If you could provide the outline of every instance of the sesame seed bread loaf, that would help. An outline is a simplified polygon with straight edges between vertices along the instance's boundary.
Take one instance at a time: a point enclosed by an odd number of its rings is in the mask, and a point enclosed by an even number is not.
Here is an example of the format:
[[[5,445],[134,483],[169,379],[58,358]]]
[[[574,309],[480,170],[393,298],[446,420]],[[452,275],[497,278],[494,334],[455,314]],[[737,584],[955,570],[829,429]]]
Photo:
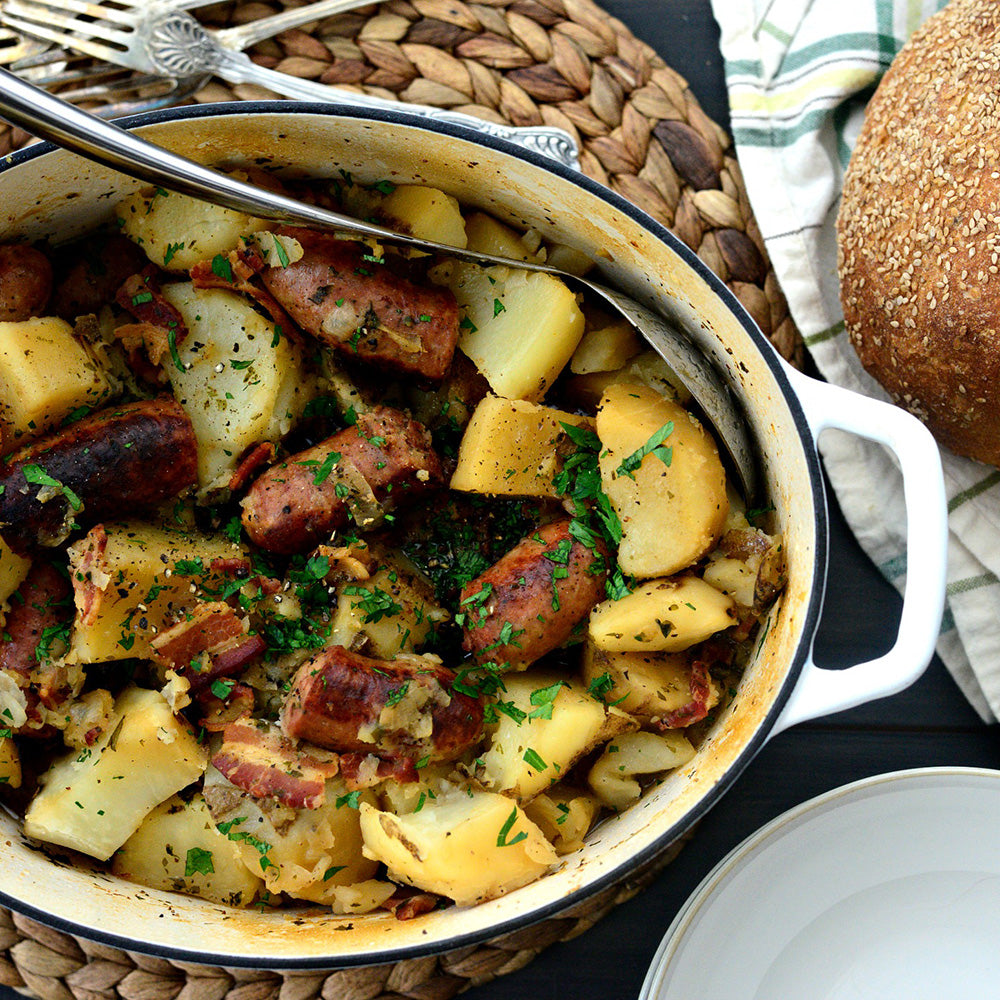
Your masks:
[[[953,0],[919,29],[898,54],[873,96],[846,175],[838,221],[840,286],[846,329],[863,365],[899,403],[923,420],[941,443],[957,453],[1000,466],[1000,2],[996,0]]]

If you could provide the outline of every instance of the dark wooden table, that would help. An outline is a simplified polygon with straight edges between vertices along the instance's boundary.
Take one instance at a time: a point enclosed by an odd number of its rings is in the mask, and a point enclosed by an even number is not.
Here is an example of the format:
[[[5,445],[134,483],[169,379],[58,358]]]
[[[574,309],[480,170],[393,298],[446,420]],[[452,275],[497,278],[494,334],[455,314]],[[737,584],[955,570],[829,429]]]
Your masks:
[[[636,997],[659,942],[681,905],[716,863],[753,831],[792,806],[842,784],[881,772],[924,766],[957,765],[1000,767],[1000,730],[982,723],[936,658],[920,681],[902,694],[786,731],[766,746],[728,793],[698,827],[692,840],[652,885],[575,940],[550,947],[525,968],[463,994],[471,1000],[498,1000],[515,997],[537,1000],[623,1000]],[[855,543],[831,496],[831,561],[825,613],[816,645],[818,663],[828,667],[847,666],[886,652],[895,634],[900,600]],[[729,124],[717,29],[708,0],[602,0],[602,6],[660,53],[688,81],[708,115],[727,128]],[[16,1000],[17,994],[0,987],[0,1000]]]

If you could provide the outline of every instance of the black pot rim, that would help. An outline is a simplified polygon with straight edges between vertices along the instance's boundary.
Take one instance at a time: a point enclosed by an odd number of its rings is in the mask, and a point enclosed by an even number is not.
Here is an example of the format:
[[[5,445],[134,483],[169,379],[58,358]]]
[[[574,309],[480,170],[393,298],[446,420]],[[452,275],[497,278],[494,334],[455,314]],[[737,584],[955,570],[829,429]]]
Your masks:
[[[737,319],[769,367],[790,412],[802,446],[811,485],[815,514],[815,549],[811,589],[801,626],[801,637],[789,669],[763,721],[719,782],[659,838],[612,870],[574,892],[526,914],[480,930],[441,941],[392,948],[377,954],[295,958],[267,958],[213,953],[209,947],[178,948],[147,943],[54,915],[0,889],[0,904],[65,933],[121,949],[173,960],[216,966],[278,970],[351,968],[431,956],[484,942],[550,919],[608,888],[646,866],[704,817],[763,747],[788,700],[809,657],[822,610],[828,554],[828,515],[821,466],[812,432],[795,392],[773,347],[731,291],[697,255],[664,226],[607,187],[547,157],[491,135],[448,122],[400,111],[370,109],[347,105],[277,100],[228,102],[161,109],[119,119],[115,123],[129,129],[163,122],[261,114],[334,116],[413,127],[469,141],[514,156],[578,186],[643,226],[649,233],[672,250],[703,279]],[[59,148],[44,141],[0,158],[0,173]]]

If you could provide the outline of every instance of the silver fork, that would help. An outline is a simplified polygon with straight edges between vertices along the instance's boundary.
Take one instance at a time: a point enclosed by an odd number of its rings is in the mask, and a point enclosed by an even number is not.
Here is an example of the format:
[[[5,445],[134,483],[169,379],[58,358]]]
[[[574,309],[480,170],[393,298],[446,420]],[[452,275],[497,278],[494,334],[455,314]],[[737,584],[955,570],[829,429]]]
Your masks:
[[[103,61],[92,62],[92,56],[51,46],[50,41],[31,37],[0,27],[0,63],[18,75],[75,103],[99,103],[92,110],[103,117],[113,117],[180,103],[206,84],[210,74],[203,73],[177,78],[144,72],[139,73],[122,66]],[[368,4],[372,0],[318,0],[318,2],[259,19],[233,28],[211,32],[221,44],[237,50],[247,48],[259,41],[303,24]],[[173,10],[189,10],[214,4],[219,0],[165,0]],[[121,0],[122,5],[145,6],[145,0]],[[0,21],[6,10],[0,5]]]
[[[181,78],[210,73],[232,83],[253,83],[292,98],[399,110],[457,124],[511,141],[578,170],[578,150],[572,137],[562,129],[547,126],[515,127],[500,125],[457,112],[427,106],[390,101],[360,93],[337,89],[255,65],[245,53],[226,47],[241,29],[229,29],[229,36],[210,33],[196,19],[165,0],[5,0],[2,11],[2,22],[17,31],[141,72]],[[285,13],[291,14],[310,9],[315,12],[320,3]]]

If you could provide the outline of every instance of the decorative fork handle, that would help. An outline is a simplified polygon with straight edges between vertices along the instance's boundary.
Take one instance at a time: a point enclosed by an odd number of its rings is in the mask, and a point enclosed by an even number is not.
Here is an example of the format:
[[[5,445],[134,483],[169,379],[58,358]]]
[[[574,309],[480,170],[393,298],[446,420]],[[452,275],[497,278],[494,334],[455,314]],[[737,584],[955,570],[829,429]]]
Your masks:
[[[461,113],[422,105],[391,101],[366,94],[338,89],[258,66],[245,53],[229,51],[216,44],[208,32],[192,19],[166,11],[150,24],[144,38],[147,51],[157,70],[167,76],[184,77],[210,72],[231,83],[252,83],[299,100],[331,102],[407,112],[436,120],[449,122],[506,140],[548,157],[574,170],[579,170],[578,150],[572,137],[562,129],[548,126],[513,127],[490,122]]]

